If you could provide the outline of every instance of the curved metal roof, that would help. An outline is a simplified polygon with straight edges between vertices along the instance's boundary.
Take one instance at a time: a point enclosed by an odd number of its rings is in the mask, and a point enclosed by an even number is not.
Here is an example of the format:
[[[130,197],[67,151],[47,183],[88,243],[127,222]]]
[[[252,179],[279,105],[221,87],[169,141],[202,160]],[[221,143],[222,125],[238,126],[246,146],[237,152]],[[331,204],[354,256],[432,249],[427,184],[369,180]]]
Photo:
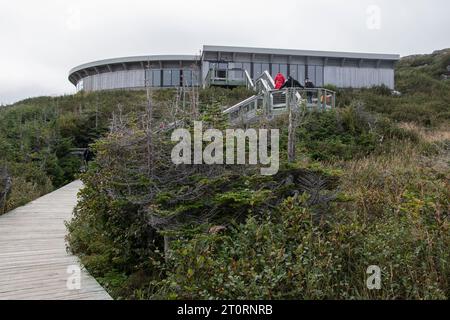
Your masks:
[[[79,71],[90,68],[103,66],[113,64],[118,64],[136,62],[162,61],[196,61],[200,60],[199,56],[191,55],[150,55],[148,56],[140,56],[124,57],[108,59],[95,61],[83,64],[73,68],[69,72],[69,78],[73,74]]]

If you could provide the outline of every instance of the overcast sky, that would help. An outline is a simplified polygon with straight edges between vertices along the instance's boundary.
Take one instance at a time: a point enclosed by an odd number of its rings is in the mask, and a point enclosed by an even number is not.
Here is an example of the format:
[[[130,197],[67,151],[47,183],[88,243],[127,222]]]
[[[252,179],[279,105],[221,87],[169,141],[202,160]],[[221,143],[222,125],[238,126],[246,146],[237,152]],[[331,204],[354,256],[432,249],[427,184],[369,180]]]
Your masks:
[[[14,1],[0,0],[0,104],[11,103],[31,96],[73,93],[75,88],[67,81],[68,72],[72,67],[90,61],[115,57],[154,54],[197,54],[204,44],[316,50],[387,53],[397,53],[403,56],[418,53],[429,53],[435,50],[450,47],[450,0],[280,0],[126,0],[88,0],[68,1],[64,0]]]

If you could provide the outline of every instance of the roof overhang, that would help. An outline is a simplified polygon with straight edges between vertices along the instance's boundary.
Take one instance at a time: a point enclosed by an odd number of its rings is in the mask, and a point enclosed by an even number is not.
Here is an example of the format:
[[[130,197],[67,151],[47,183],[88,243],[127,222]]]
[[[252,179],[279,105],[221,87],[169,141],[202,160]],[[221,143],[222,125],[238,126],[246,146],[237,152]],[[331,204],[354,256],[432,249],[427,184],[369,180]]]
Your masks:
[[[262,54],[274,55],[295,56],[321,57],[326,58],[338,58],[359,59],[382,60],[393,60],[395,61],[400,59],[400,55],[396,54],[363,53],[347,52],[323,51],[302,50],[286,49],[257,48],[249,47],[220,46],[211,45],[203,45],[203,52],[226,52],[239,53]]]
[[[162,61],[198,61],[199,57],[195,55],[149,55],[147,56],[141,56],[125,57],[108,59],[95,61],[83,64],[73,68],[69,72],[69,78],[74,74],[80,71],[85,70],[90,68],[94,68],[116,64],[137,63],[141,62]]]

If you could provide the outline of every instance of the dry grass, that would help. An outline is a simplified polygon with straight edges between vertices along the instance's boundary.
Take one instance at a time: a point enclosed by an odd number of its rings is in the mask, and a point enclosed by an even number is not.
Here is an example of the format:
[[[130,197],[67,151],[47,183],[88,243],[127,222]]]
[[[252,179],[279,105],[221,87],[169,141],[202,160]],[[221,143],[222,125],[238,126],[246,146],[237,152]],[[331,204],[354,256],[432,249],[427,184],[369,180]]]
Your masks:
[[[450,141],[450,129],[449,125],[443,125],[437,128],[433,129],[429,129],[418,125],[413,123],[404,123],[406,122],[400,124],[400,127],[407,130],[417,133],[424,141],[431,143],[446,141]]]
[[[430,156],[423,155],[415,144],[408,142],[401,142],[395,150],[379,155],[372,155],[361,159],[339,163],[345,173],[342,179],[342,190],[354,200],[351,204],[353,210],[361,211],[368,216],[379,215],[399,207],[405,194],[409,189],[413,189],[424,195],[431,192],[429,182],[439,175],[442,184],[450,188],[450,159],[448,150],[441,150],[438,154]],[[436,139],[437,135],[432,138]]]
[[[419,156],[416,149],[411,143],[406,143],[399,148],[398,152],[379,155],[372,155],[361,159],[340,163],[345,173],[342,179],[342,190],[354,200],[352,203],[353,210],[362,210],[366,216],[381,215],[389,208],[395,207],[400,201],[411,179],[417,174],[419,161]]]

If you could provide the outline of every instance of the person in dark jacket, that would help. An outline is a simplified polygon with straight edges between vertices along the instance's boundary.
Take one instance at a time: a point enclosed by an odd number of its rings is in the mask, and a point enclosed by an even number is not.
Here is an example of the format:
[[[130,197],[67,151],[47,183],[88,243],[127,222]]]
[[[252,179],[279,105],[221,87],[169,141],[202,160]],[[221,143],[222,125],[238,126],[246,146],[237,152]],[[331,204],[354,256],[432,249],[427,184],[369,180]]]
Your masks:
[[[309,80],[309,78],[306,78],[305,81],[305,86],[307,89],[311,89],[315,88],[315,87],[312,81]],[[307,97],[308,103],[312,103],[313,92],[312,91],[308,91],[307,93]]]
[[[298,81],[293,78],[294,77],[289,76],[287,80],[281,88],[281,89],[290,88],[304,88]]]

